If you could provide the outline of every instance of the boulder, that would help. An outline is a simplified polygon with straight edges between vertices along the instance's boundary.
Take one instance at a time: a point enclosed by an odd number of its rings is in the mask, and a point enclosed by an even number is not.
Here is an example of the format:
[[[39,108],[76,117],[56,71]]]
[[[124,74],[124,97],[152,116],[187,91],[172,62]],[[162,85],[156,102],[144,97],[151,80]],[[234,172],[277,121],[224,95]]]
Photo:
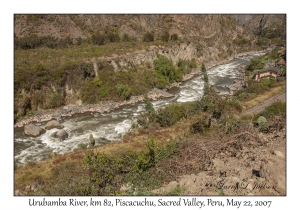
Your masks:
[[[38,126],[31,124],[27,124],[29,125],[25,125],[24,128],[24,132],[26,135],[35,137],[39,136],[44,133],[45,133],[45,130]]]
[[[65,127],[59,123],[59,122],[55,120],[53,120],[49,121],[45,126],[45,129],[49,130],[53,128],[63,129],[61,128]]]
[[[56,137],[57,137],[62,141],[66,139],[67,137],[68,139],[68,134],[65,130],[61,129],[58,131],[57,130]]]

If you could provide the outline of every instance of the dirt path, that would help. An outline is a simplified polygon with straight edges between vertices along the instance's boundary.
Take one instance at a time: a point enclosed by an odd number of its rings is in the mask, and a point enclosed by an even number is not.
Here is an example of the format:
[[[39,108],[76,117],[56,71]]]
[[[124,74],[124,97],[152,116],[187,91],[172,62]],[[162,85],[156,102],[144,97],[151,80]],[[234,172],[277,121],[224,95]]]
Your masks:
[[[241,114],[242,116],[247,115],[254,115],[258,113],[263,111],[267,106],[269,106],[274,103],[280,101],[286,101],[286,93],[282,93],[284,94],[280,94],[272,97],[264,101],[260,104],[253,107],[245,111]]]

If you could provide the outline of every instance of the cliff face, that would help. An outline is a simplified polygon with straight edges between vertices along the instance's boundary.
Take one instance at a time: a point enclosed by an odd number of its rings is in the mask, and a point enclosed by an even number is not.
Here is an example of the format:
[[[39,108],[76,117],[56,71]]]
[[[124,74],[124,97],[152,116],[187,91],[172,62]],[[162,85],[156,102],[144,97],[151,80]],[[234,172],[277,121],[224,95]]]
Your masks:
[[[275,14],[273,15],[270,14],[266,15],[255,15],[247,24],[252,30],[253,32],[257,32],[273,25],[276,23],[280,22],[286,19],[286,15],[282,14]]]
[[[49,35],[59,38],[63,38],[69,36],[73,38],[81,37],[82,38],[90,37],[93,33],[100,32],[104,32],[107,30],[117,30],[120,36],[126,34],[139,40],[142,40],[143,34],[148,31],[148,32],[153,31],[157,37],[167,30],[171,34],[175,33],[182,37],[187,38],[193,36],[205,37],[210,36],[214,33],[218,33],[226,31],[226,27],[231,33],[236,27],[241,25],[236,20],[229,15],[161,15],[157,14],[153,15],[108,15],[100,14],[98,15],[15,15],[15,21],[14,30],[16,37],[22,37],[32,34],[36,34],[40,36],[45,36]]]

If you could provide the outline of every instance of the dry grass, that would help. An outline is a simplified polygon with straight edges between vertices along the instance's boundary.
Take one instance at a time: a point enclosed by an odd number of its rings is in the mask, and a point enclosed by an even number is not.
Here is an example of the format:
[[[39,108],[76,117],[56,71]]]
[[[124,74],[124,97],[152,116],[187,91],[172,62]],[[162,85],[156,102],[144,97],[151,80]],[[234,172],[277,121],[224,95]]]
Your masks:
[[[34,49],[27,50],[17,49],[14,52],[14,58],[15,68],[28,68],[28,66],[33,66],[39,63],[43,63],[45,66],[54,67],[61,63],[69,61],[90,61],[94,57],[107,57],[111,56],[148,50],[154,46],[169,46],[177,44],[177,42],[163,42],[158,40],[153,42],[128,42],[108,43],[104,45],[99,46],[85,43],[79,46],[75,45],[69,46],[67,48],[59,49],[52,49],[45,47]]]
[[[284,91],[284,87],[283,86],[279,86],[277,87],[271,88],[270,90],[250,100],[243,102],[243,104],[246,108],[250,108],[255,106],[272,97],[278,94],[283,92]]]

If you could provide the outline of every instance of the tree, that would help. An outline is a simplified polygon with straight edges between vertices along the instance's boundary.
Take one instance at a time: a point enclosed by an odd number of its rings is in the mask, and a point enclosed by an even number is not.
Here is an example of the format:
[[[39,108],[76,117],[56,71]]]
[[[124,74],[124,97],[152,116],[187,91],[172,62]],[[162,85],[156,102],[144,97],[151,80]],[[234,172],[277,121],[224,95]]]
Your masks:
[[[206,84],[207,86],[209,82],[208,81],[208,77],[205,65],[204,64],[203,62],[201,68],[203,75],[203,79]]]

